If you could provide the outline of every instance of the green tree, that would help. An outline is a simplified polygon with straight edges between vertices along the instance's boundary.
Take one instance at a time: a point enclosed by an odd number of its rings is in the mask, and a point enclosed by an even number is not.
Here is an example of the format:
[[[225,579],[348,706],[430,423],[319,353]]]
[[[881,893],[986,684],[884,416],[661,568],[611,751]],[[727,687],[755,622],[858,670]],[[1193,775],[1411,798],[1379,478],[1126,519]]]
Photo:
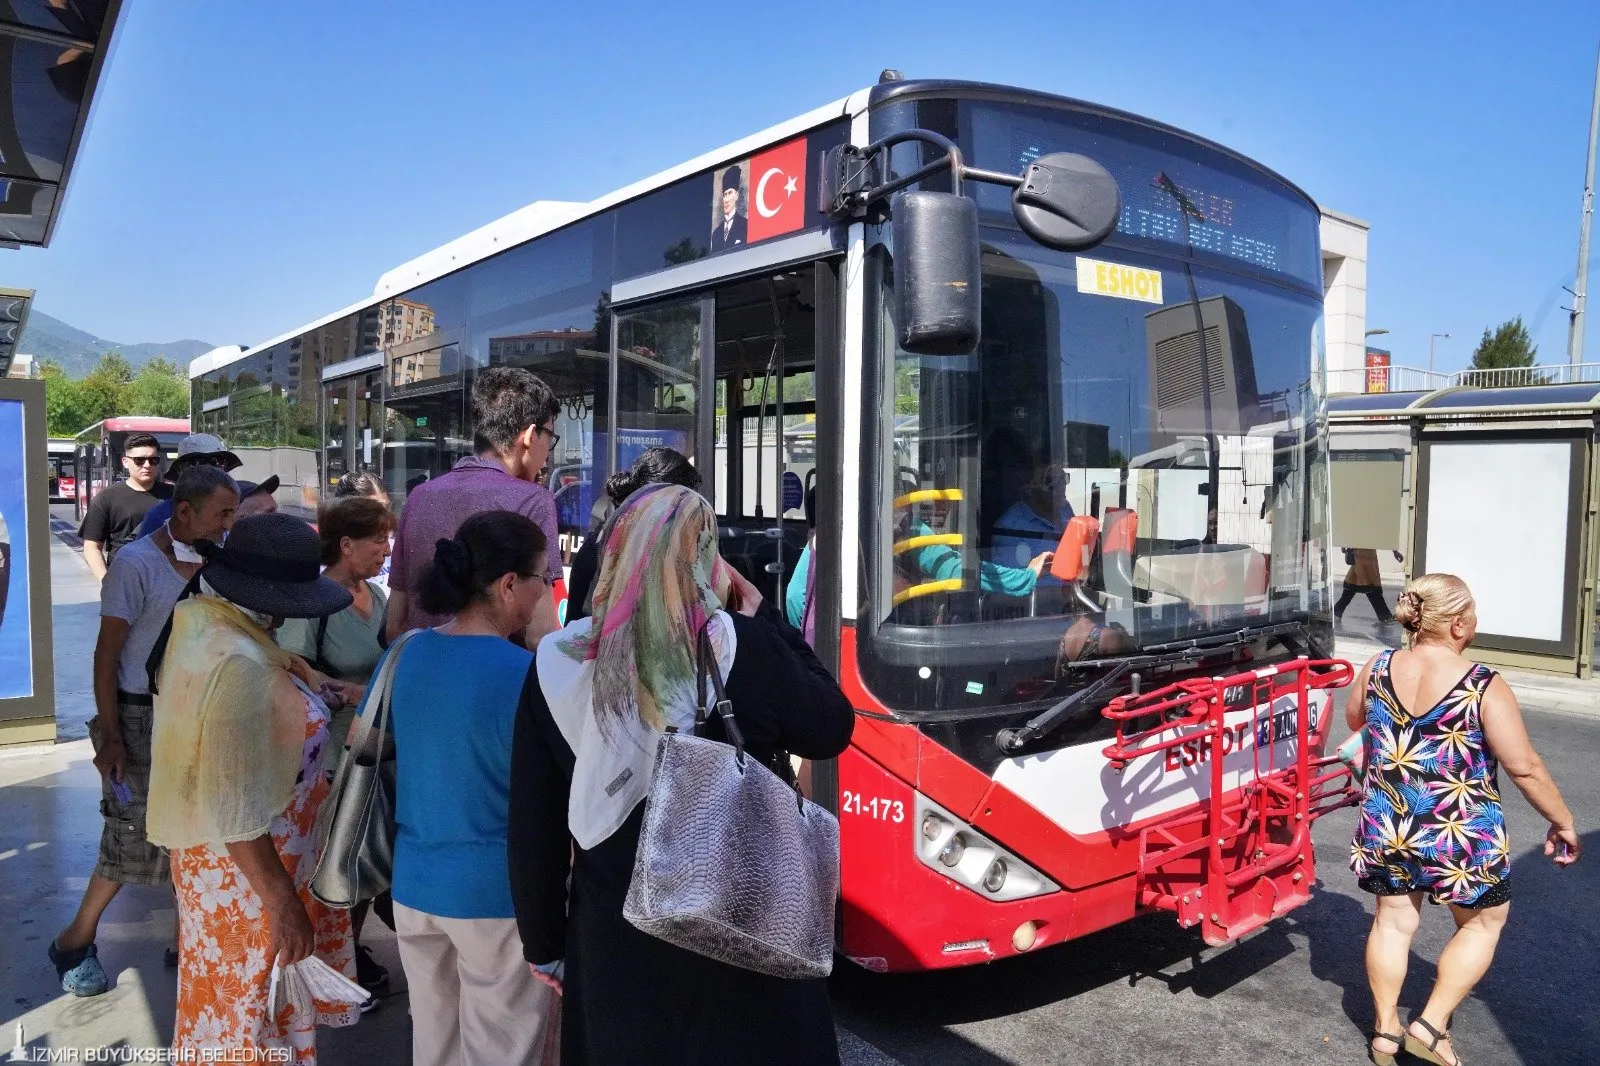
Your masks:
[[[158,357],[143,367],[127,386],[124,395],[125,409],[120,413],[175,418],[186,417],[189,407],[189,385],[186,375],[175,365],[163,357]]]
[[[708,254],[705,250],[696,248],[692,239],[687,236],[664,251],[663,256],[665,263],[670,266],[690,262],[704,257]]]
[[[130,413],[127,406],[129,387],[135,377],[130,365],[118,352],[106,352],[93,369],[77,384],[87,425],[125,413]]]
[[[1486,328],[1472,358],[1471,369],[1490,369],[1531,367],[1536,364],[1537,349],[1520,316],[1503,323],[1493,329]]]
[[[70,379],[59,364],[53,361],[44,361],[40,369],[46,392],[47,434],[53,437],[68,437],[74,435],[91,423],[85,416],[81,394],[78,384]]]

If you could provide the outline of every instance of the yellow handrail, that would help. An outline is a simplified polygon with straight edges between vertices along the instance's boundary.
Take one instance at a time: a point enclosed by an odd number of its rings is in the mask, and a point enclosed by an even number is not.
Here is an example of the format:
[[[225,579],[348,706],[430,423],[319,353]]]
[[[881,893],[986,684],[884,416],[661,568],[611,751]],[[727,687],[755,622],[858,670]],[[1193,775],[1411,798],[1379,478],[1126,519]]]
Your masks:
[[[956,592],[962,590],[962,580],[958,578],[923,583],[909,587],[893,596],[892,600],[893,606],[898,606],[911,599],[943,592]]]
[[[963,491],[959,489],[924,489],[911,492],[894,499],[892,507],[898,509],[919,503],[932,502],[955,502],[963,500]]]
[[[961,533],[949,533],[947,534],[931,534],[915,536],[894,543],[892,547],[893,554],[898,555],[925,547],[937,545],[956,547],[961,547],[965,539]]]

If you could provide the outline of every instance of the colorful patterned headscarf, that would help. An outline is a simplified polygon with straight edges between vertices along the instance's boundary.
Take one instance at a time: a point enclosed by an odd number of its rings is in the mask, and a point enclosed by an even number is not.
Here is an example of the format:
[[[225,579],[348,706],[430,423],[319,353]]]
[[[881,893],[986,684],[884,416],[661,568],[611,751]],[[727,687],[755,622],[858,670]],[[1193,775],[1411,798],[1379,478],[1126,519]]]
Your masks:
[[[592,623],[587,633],[562,640],[561,650],[576,661],[594,660],[593,708],[600,724],[636,712],[643,723],[658,730],[666,725],[665,709],[694,700],[695,650],[698,633],[721,606],[727,583],[725,566],[717,552],[716,515],[709,502],[697,492],[675,485],[655,485],[639,490],[619,507],[602,530],[602,557],[593,595]]]

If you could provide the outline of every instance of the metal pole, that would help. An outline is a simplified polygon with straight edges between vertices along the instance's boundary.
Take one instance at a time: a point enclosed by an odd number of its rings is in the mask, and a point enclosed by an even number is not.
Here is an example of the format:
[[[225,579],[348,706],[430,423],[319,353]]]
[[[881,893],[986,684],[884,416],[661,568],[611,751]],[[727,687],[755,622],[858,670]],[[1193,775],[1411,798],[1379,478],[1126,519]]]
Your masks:
[[[1573,292],[1574,298],[1569,327],[1569,364],[1576,365],[1582,362],[1583,355],[1588,266],[1596,168],[1597,140],[1600,140],[1600,56],[1597,56],[1596,75],[1592,107],[1582,208],[1577,271]]]

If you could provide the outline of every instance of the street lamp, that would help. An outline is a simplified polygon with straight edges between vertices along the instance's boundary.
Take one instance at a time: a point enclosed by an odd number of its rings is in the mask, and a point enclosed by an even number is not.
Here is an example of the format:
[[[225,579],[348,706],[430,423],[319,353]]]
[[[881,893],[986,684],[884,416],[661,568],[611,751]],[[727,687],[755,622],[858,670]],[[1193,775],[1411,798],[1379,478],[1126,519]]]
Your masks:
[[[1436,338],[1450,339],[1449,333],[1434,333],[1430,335],[1429,356],[1429,371],[1431,375],[1434,370],[1434,342]]]
[[[1366,330],[1364,335],[1368,337],[1387,334],[1390,332],[1388,329],[1381,328],[1377,329],[1370,329]]]

